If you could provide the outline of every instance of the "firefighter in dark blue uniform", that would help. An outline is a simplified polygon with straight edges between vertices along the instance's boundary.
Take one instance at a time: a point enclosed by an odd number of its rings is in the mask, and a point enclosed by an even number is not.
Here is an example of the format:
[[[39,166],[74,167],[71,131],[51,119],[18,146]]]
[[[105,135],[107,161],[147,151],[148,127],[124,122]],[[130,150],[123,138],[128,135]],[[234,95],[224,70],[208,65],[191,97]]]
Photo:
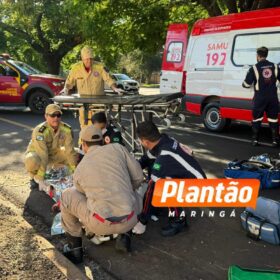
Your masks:
[[[272,146],[277,147],[279,143],[279,128],[278,121],[279,103],[277,93],[277,84],[280,80],[280,70],[278,65],[271,62],[266,59],[268,55],[268,50],[265,46],[257,49],[257,59],[258,63],[251,67],[248,72],[242,86],[246,88],[250,88],[253,83],[255,92],[253,100],[253,113],[252,128],[253,132],[252,143],[253,146],[257,146],[259,138],[259,132],[263,118],[264,112],[265,112],[267,117],[272,134]]]
[[[136,234],[141,234],[145,232],[146,226],[151,214],[151,204],[155,182],[162,178],[206,178],[206,176],[199,164],[192,156],[189,149],[172,138],[165,134],[160,134],[155,124],[148,121],[146,121],[139,124],[137,128],[137,134],[144,148],[145,148],[155,157],[151,170],[151,178],[144,199],[144,203],[142,212],[139,216],[139,221],[132,231]],[[169,222],[167,226],[162,228],[162,236],[172,236],[180,232],[186,226],[186,218],[181,215],[183,208],[173,208],[169,211],[176,214],[171,219],[169,216]]]

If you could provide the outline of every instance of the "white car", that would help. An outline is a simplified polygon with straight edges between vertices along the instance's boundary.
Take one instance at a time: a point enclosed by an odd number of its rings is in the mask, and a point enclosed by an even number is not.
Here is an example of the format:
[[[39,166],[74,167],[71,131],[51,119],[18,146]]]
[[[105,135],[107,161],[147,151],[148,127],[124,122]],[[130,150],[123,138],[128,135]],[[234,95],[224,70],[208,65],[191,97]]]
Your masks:
[[[139,94],[139,89],[140,85],[139,84],[136,80],[131,79],[130,77],[125,74],[111,74],[112,77],[116,82],[117,87],[123,89],[126,93],[127,94]],[[109,88],[107,87],[104,89],[108,90]]]

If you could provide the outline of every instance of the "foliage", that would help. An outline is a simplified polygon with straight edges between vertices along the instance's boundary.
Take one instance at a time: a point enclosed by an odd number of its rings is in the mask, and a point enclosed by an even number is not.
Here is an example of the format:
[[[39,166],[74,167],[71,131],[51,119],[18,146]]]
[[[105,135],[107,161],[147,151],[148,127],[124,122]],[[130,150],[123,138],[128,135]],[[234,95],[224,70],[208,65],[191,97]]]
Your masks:
[[[18,1],[14,0],[0,1],[0,28],[11,34],[6,37],[11,39],[11,43],[14,43],[22,57],[25,58],[24,51],[31,48],[41,55],[43,59],[42,62],[46,62],[49,72],[58,72],[61,59],[71,50],[76,46],[83,42],[85,37],[83,25],[86,21],[87,14],[89,4],[84,3],[81,10],[79,8],[81,4],[71,0],[63,0],[59,1],[53,0],[38,0],[34,1],[24,0]],[[10,44],[9,52],[13,50],[13,45]],[[19,46],[24,46],[22,50]],[[15,43],[16,39],[19,44]]]
[[[103,62],[113,71],[119,71],[125,68],[128,73],[138,78],[146,77],[161,66],[160,55],[164,43],[168,24],[176,22],[187,22],[190,28],[197,19],[240,11],[279,6],[279,0],[151,0],[33,0],[0,0],[0,51],[9,52],[15,57],[28,63],[42,70],[57,74],[61,63],[62,72],[67,72],[72,64],[80,59],[79,51],[85,43],[93,47],[94,53],[97,59]]]

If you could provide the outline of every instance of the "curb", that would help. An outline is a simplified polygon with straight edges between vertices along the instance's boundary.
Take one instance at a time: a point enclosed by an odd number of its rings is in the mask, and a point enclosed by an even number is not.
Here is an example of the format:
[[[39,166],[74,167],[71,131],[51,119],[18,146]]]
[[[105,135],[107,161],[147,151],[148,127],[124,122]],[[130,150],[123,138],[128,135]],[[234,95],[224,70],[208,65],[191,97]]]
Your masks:
[[[91,279],[86,276],[83,272],[70,261],[61,253],[46,239],[39,235],[35,233],[33,236],[33,238],[36,242],[41,253],[53,263],[57,268],[63,274],[70,280],[86,280]],[[30,229],[34,228],[22,217],[22,212],[13,204],[9,201],[7,201],[0,193],[0,203],[8,207],[19,216],[19,220],[21,228]]]

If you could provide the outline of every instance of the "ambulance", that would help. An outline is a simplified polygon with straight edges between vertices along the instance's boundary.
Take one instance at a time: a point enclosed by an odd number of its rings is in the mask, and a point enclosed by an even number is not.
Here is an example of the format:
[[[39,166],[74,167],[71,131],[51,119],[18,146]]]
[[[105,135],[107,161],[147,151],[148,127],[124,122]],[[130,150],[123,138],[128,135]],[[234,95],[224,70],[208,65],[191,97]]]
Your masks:
[[[264,46],[269,49],[268,61],[280,64],[280,8],[272,8],[222,16],[199,20],[194,25],[188,39],[188,24],[171,24],[168,29],[162,64],[160,87],[160,93],[168,93],[183,92],[185,95],[183,99],[187,111],[202,116],[205,127],[211,131],[219,132],[226,128],[232,120],[251,121],[252,117],[252,110],[253,86],[250,90],[242,88],[242,83],[250,66],[256,64],[256,48]]]

